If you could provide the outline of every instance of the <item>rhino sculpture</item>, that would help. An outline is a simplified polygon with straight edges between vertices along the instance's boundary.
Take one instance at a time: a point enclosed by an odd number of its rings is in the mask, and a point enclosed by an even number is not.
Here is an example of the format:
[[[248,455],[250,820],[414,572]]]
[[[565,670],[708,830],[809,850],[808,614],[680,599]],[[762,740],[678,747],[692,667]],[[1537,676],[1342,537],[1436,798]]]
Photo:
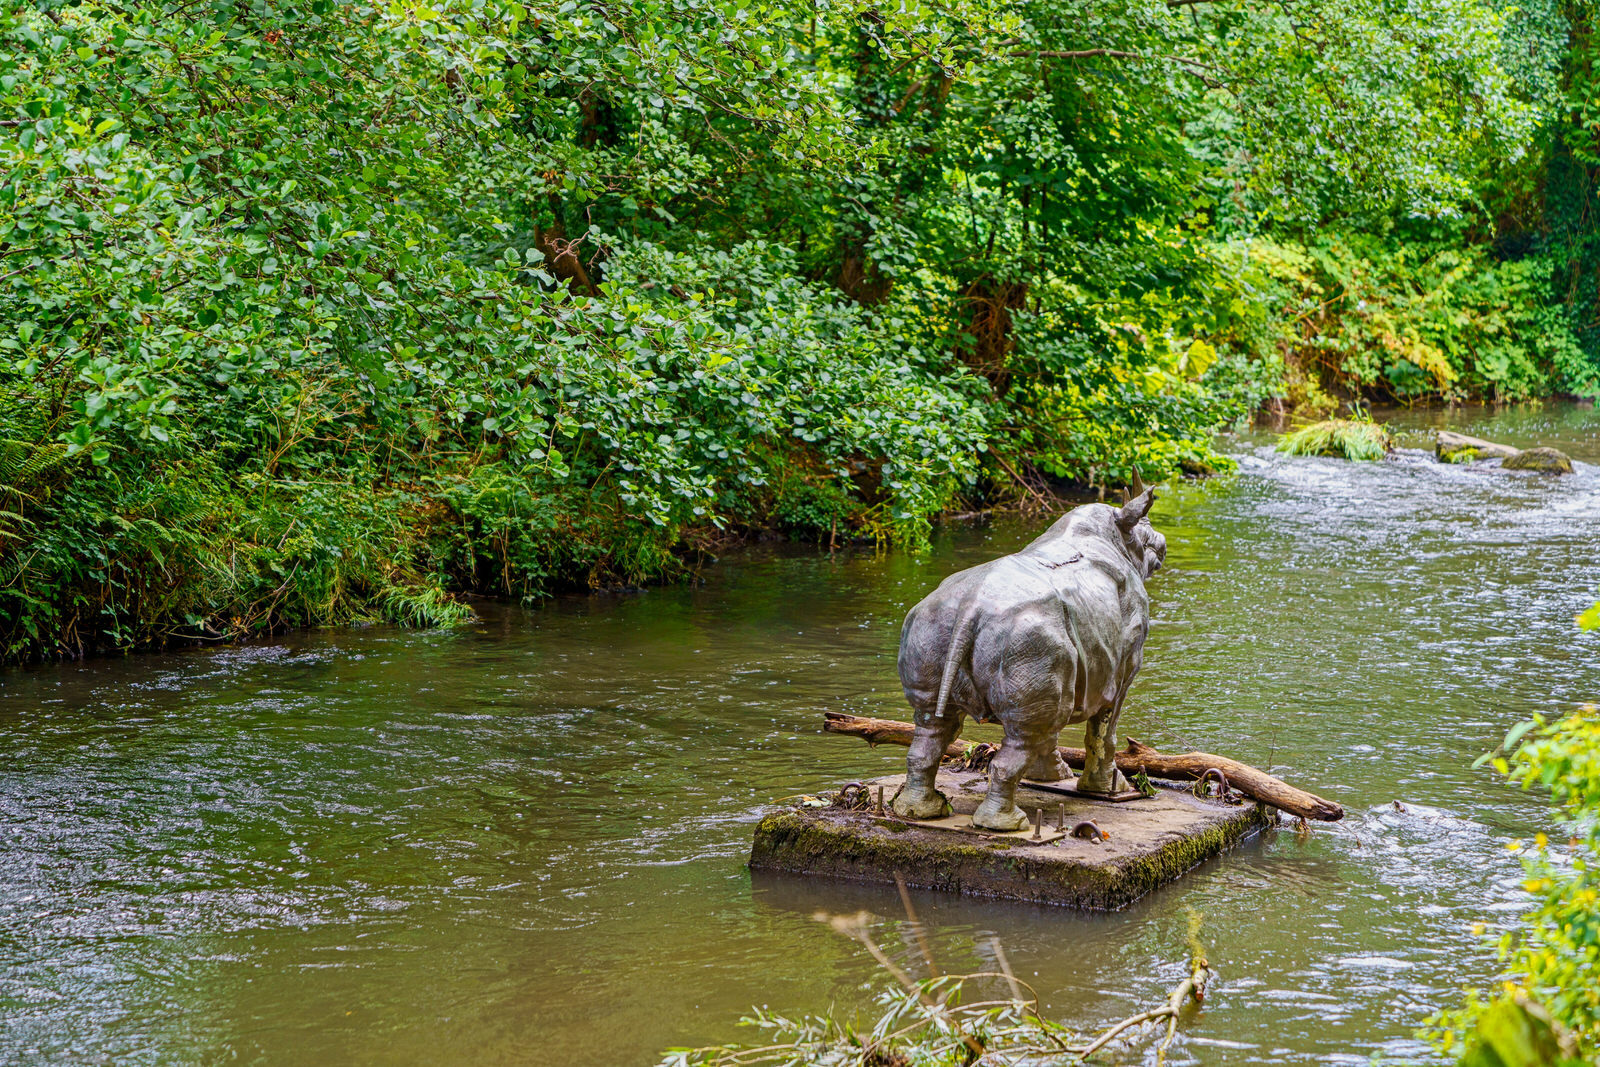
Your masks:
[[[1140,666],[1150,620],[1145,582],[1165,562],[1166,542],[1147,520],[1154,492],[1146,490],[1122,507],[1091,503],[1071,510],[1023,550],[950,576],[909,612],[903,626],[898,662],[900,680],[914,711],[915,736],[908,755],[906,783],[891,802],[892,811],[909,818],[934,818],[949,811],[947,799],[935,789],[935,777],[943,752],[958,734],[964,715],[1003,726],[1004,740],[990,767],[988,793],[972,817],[975,826],[1004,831],[1025,828],[1029,819],[1014,803],[1019,779],[1059,782],[1071,775],[1056,751],[1063,726],[1086,721],[1086,763],[1076,787],[1081,791],[1111,795],[1129,788],[1114,762],[1117,719],[1130,685]]]

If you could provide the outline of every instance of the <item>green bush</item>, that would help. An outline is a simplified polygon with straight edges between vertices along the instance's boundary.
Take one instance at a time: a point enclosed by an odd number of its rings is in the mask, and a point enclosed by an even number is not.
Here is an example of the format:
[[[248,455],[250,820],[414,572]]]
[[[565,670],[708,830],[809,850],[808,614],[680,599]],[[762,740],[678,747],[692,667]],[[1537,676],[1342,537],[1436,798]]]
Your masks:
[[[1584,354],[1568,311],[1555,300],[1550,288],[1551,262],[1540,257],[1496,261],[1487,248],[1470,244],[1459,231],[1445,230],[1441,235],[1381,236],[1334,232],[1302,242],[1260,238],[1218,246],[1217,258],[1234,269],[1212,299],[1229,303],[1213,341],[1221,350],[1245,356],[1262,371],[1245,377],[1272,380],[1274,363],[1281,363],[1285,394],[1306,414],[1332,411],[1327,389],[1403,402],[1445,399],[1518,400],[1560,393],[1600,396],[1600,361]]]
[[[1276,447],[1278,451],[1300,456],[1331,456],[1356,461],[1375,461],[1383,459],[1394,447],[1393,437],[1387,428],[1366,418],[1324,420],[1282,435]]]
[[[876,507],[884,534],[916,545],[934,514],[975,478],[988,424],[980,390],[905,348],[895,323],[799,276],[790,250],[755,240],[724,249],[680,233],[676,251],[636,239],[581,235],[605,262],[586,285],[561,277],[555,219],[535,213],[518,225],[483,190],[516,172],[517,122],[584,120],[567,105],[506,81],[506,57],[527,47],[510,8],[487,20],[468,2],[432,11],[320,3],[237,8],[219,2],[170,19],[159,4],[9,12],[0,23],[0,110],[23,117],[0,192],[0,236],[9,244],[0,311],[12,328],[0,341],[1,660],[375,617],[426,623],[462,617],[451,589],[531,596],[561,584],[635,583],[676,572],[685,531],[761,518],[778,476],[803,463],[841,488],[828,505],[847,522]],[[807,153],[836,145],[819,112],[801,108]],[[855,469],[870,471],[873,500],[846,488]],[[728,78],[745,78],[744,60],[718,55]]]
[[[1484,1050],[1511,1039],[1500,1036],[1525,1014],[1516,1005],[1531,1004],[1550,1017],[1554,1039],[1569,1045],[1561,1062],[1592,1063],[1600,1053],[1600,866],[1600,708],[1589,705],[1553,724],[1538,717],[1513,729],[1501,749],[1512,754],[1491,757],[1496,769],[1523,789],[1539,789],[1550,794],[1552,816],[1570,840],[1563,846],[1539,832],[1531,844],[1519,841],[1512,846],[1523,852],[1533,906],[1518,928],[1504,932],[1497,941],[1505,974],[1498,990],[1488,996],[1473,994],[1464,1008],[1438,1016],[1431,1036],[1442,1052],[1461,1052],[1463,1064],[1493,1063]],[[1530,1064],[1555,1062],[1547,1059],[1520,1061]]]

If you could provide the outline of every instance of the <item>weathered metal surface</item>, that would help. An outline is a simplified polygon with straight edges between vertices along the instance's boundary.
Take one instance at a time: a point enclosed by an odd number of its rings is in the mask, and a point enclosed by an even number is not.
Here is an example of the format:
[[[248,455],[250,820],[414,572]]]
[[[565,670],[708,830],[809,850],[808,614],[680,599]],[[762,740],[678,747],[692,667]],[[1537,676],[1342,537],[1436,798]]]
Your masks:
[[[1053,783],[1031,781],[1023,778],[1021,785],[1033,790],[1053,793],[1065,796],[1073,796],[1113,803],[1123,803],[1140,800],[1151,799],[1153,795],[1144,793],[1137,789],[1131,789],[1108,795],[1089,793],[1075,787]]]
[[[1140,666],[1150,618],[1145,583],[1165,561],[1165,539],[1147,520],[1154,492],[1146,491],[1119,509],[1098,502],[1073,509],[1022,550],[951,575],[910,610],[903,625],[898,660],[899,679],[914,712],[915,736],[908,751],[906,783],[889,804],[896,813],[912,819],[941,816],[947,799],[934,787],[934,775],[964,716],[1004,725],[1005,739],[989,766],[990,791],[974,817],[975,824],[998,830],[1018,830],[1026,819],[1012,798],[1020,778],[1057,782],[1071,776],[1057,753],[1060,731],[1069,724],[1085,723],[1085,764],[1076,786],[1089,793],[1112,796],[1130,788],[1115,759],[1116,725],[1124,699]]]
[[[1066,831],[1049,825],[1050,818],[1046,817],[1041,825],[1024,830],[1001,832],[974,826],[970,814],[953,814],[938,819],[924,820],[899,820],[909,827],[919,830],[955,832],[974,835],[989,840],[999,840],[1023,843],[1050,843],[1067,836]]]

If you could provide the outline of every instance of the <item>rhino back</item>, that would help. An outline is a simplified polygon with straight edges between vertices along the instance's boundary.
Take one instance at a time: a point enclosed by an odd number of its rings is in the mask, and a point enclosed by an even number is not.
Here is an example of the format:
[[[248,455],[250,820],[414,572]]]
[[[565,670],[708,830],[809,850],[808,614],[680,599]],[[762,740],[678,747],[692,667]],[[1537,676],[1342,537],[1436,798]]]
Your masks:
[[[933,710],[946,669],[952,672],[946,706],[990,720],[1013,708],[1056,699],[1073,722],[1096,713],[1112,702],[1141,646],[1148,626],[1148,600],[1141,580],[1120,558],[1093,551],[1058,564],[1027,552],[1001,558],[950,576],[911,610],[903,626],[898,668],[908,700],[918,711]]]

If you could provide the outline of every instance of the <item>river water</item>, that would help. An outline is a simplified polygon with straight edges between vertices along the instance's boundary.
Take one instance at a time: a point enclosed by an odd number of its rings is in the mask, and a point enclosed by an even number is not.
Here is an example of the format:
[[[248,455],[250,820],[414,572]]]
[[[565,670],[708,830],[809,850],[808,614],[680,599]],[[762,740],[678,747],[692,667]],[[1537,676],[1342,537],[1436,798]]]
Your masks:
[[[873,911],[872,934],[912,970],[922,969],[894,890],[752,875],[743,867],[754,821],[772,800],[895,769],[904,753],[819,734],[823,710],[904,717],[893,664],[902,614],[946,573],[1021,546],[1044,523],[1009,520],[942,531],[930,555],[821,552],[797,546],[742,552],[709,569],[702,584],[630,595],[557,598],[532,611],[485,605],[482,624],[449,631],[342,630],[241,647],[97,661],[0,675],[0,1063],[651,1064],[665,1047],[731,1039],[752,1004],[792,1014],[863,1005],[885,980],[859,947],[814,919],[817,912]],[[1435,423],[1518,444],[1551,443],[1584,462],[1570,479],[1437,464],[1418,451],[1378,465],[1277,456],[1263,436],[1231,439],[1239,474],[1167,489],[1154,518],[1169,540],[1168,567],[1152,581],[1152,637],[1122,730],[1165,749],[1204,748],[1265,766],[1347,806],[1343,824],[1273,830],[1119,913],[1096,915],[917,894],[934,955],[947,971],[991,968],[994,939],[1055,1016],[1089,1028],[1160,1001],[1183,970],[1190,910],[1221,980],[1172,1053],[1176,1063],[1350,1063],[1427,1055],[1412,1034],[1430,1012],[1493,974],[1493,956],[1469,927],[1510,921],[1524,904],[1509,841],[1545,825],[1542,805],[1468,766],[1520,719],[1600,697],[1600,633],[1580,637],[1572,622],[1600,585],[1600,418],[1591,408],[1542,408],[1394,416],[1414,448]]]

